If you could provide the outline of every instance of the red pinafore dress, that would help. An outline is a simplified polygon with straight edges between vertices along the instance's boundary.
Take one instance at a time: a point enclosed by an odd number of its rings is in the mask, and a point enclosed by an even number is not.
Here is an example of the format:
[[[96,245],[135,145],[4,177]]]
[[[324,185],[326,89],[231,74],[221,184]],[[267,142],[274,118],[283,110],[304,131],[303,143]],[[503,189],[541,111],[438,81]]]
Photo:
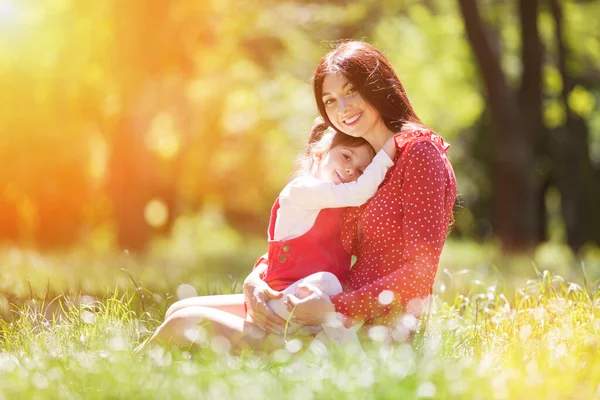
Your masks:
[[[329,208],[320,210],[313,226],[305,233],[298,237],[287,240],[273,240],[278,208],[280,207],[278,198],[273,205],[268,231],[268,267],[260,277],[273,289],[279,291],[283,290],[293,283],[314,273],[327,271],[334,274],[342,283],[346,280],[351,264],[351,255],[344,249],[341,238],[342,218],[345,208]],[[255,263],[255,266],[266,260],[262,257]]]

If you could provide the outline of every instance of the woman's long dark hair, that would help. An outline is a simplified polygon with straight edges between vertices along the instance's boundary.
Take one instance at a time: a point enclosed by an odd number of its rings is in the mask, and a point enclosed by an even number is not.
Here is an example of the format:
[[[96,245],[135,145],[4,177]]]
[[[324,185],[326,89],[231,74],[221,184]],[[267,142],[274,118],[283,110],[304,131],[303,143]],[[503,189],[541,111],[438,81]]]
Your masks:
[[[341,73],[352,83],[364,99],[379,112],[385,125],[390,131],[395,133],[400,131],[405,123],[421,125],[420,121],[413,109],[402,85],[388,59],[378,50],[370,44],[359,41],[348,41],[340,43],[337,47],[322,58],[316,70],[313,80],[313,86],[316,102],[321,115],[329,126],[334,127],[328,117],[322,100],[323,84],[326,74]]]

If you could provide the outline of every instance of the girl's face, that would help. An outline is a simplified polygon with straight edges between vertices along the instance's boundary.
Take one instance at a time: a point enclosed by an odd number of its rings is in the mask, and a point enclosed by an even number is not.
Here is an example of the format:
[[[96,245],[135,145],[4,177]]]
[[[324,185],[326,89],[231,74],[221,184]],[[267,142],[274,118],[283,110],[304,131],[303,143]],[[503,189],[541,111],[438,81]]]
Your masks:
[[[336,184],[352,182],[356,180],[362,174],[364,170],[372,161],[372,151],[368,145],[364,145],[356,147],[350,147],[339,145],[332,148],[324,154],[316,155],[317,159],[316,161],[317,169],[315,177],[322,180]]]
[[[335,128],[342,132],[355,137],[364,137],[366,133],[373,129],[381,120],[380,114],[376,109],[363,99],[352,83],[340,73],[326,75],[323,82],[323,89],[322,100],[328,117]]]

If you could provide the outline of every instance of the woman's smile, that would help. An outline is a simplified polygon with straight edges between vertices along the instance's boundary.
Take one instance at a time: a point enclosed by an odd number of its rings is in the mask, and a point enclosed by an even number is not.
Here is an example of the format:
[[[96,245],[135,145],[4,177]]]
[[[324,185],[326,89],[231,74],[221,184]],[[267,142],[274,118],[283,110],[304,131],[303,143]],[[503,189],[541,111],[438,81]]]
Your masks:
[[[361,117],[363,113],[362,111],[350,117],[345,119],[343,119],[343,123],[349,126],[353,126],[357,125],[359,120]]]

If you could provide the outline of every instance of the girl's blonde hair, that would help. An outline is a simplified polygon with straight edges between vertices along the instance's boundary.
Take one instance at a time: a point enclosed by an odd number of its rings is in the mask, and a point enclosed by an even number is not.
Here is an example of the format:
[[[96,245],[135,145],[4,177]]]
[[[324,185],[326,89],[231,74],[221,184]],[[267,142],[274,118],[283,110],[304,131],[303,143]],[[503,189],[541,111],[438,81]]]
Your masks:
[[[334,130],[326,123],[322,117],[317,117],[313,122],[309,134],[308,144],[304,151],[297,157],[297,167],[291,178],[309,175],[315,164],[316,154],[325,154],[333,148],[339,146],[344,146],[354,148],[367,145],[373,158],[375,156],[375,152],[372,146],[363,138],[350,136]]]

